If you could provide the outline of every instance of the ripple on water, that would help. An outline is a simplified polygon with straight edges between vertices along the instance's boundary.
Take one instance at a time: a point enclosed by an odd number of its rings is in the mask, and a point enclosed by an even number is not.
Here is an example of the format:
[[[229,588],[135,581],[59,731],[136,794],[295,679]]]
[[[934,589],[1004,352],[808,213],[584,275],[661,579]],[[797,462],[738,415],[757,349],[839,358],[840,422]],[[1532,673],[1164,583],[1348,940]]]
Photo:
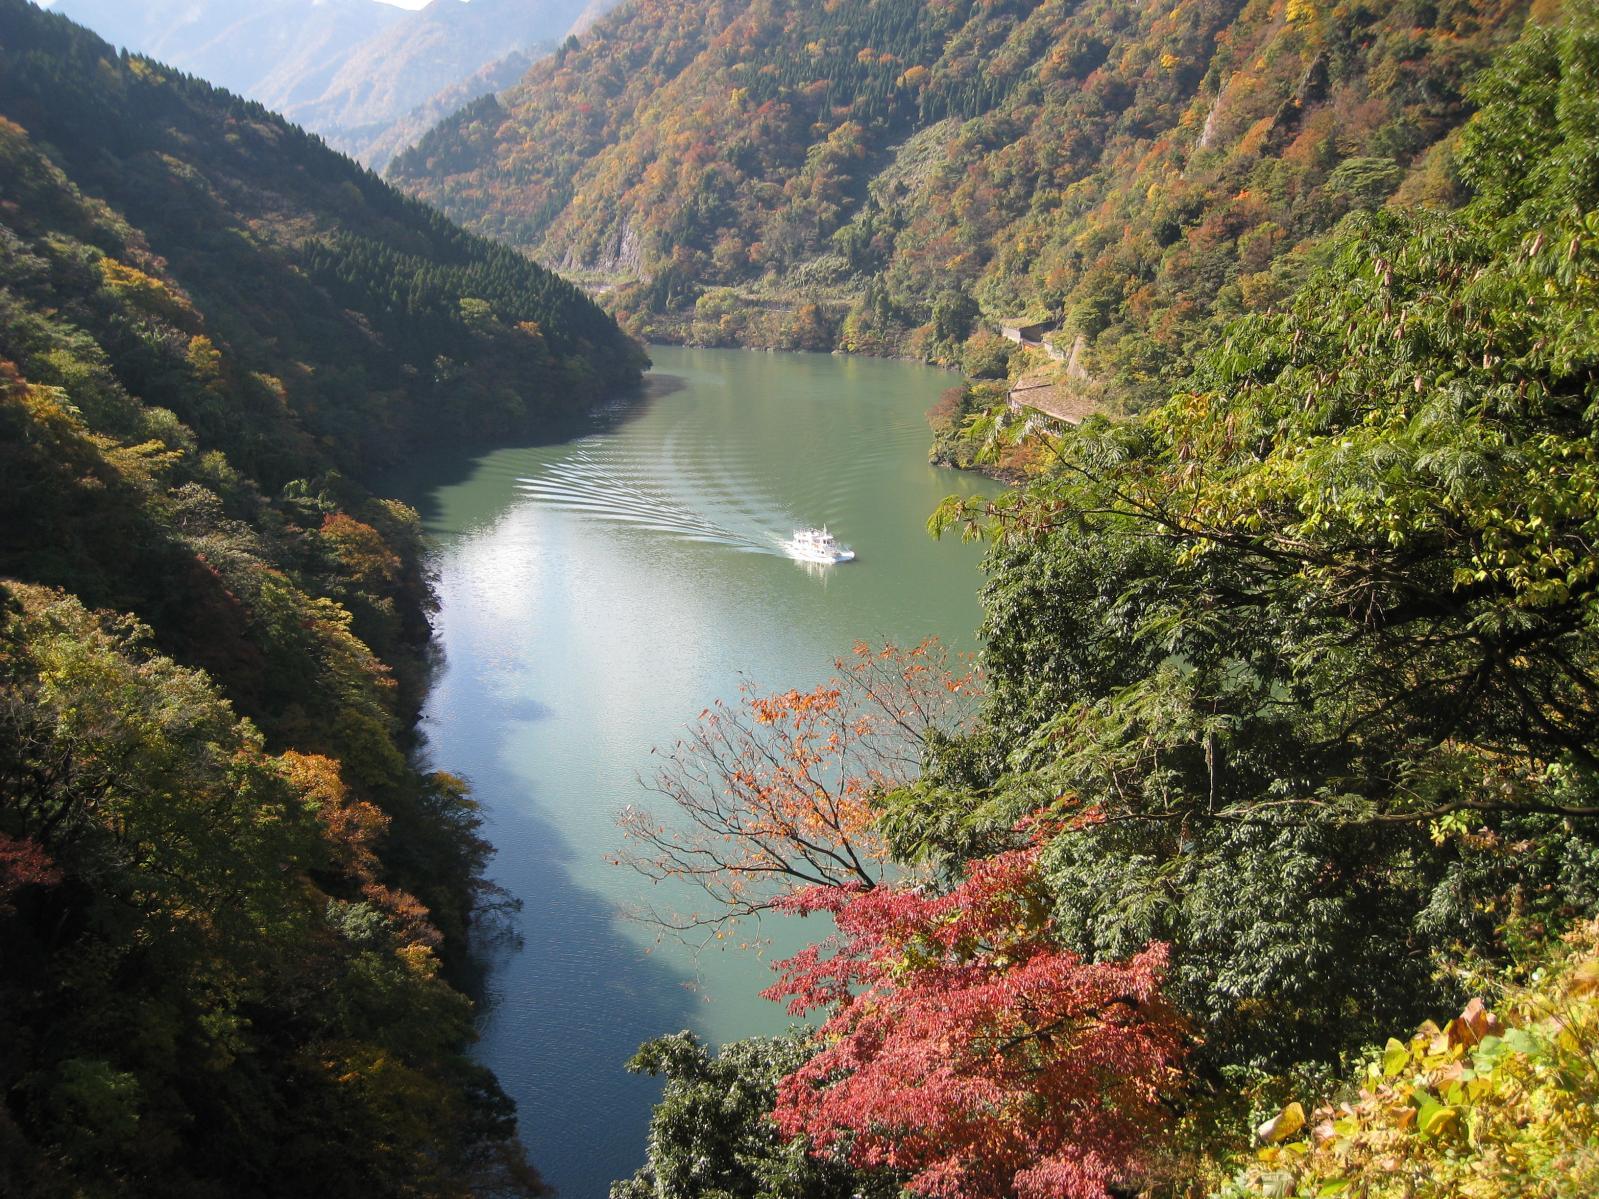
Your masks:
[[[852,362],[823,356],[663,350],[648,402],[619,406],[606,432],[558,445],[528,446],[428,466],[438,477],[407,494],[439,541],[440,667],[424,728],[437,766],[470,777],[498,853],[493,876],[526,902],[519,923],[524,945],[495,962],[479,1054],[516,1099],[532,1157],[568,1199],[604,1199],[609,1183],[639,1165],[656,1081],[625,1075],[620,1065],[643,1038],[688,1026],[714,1042],[777,1029],[787,1018],[757,993],[771,981],[769,962],[744,953],[694,955],[668,943],[645,957],[646,934],[616,917],[663,894],[604,862],[617,845],[612,817],[623,805],[649,801],[638,780],[657,769],[651,747],[670,744],[709,702],[736,697],[746,679],[768,688],[814,685],[856,638],[912,642],[931,632],[968,647],[977,621],[977,547],[928,540],[922,526],[939,499],[976,481],[928,467],[923,412],[948,382],[934,372],[902,364]],[[794,526],[827,524],[862,555],[848,570],[771,559]]]
[[[517,477],[517,489],[534,501],[602,521],[636,526],[684,540],[718,544],[746,553],[782,555],[781,542],[798,522],[794,516],[770,494],[752,460],[756,446],[718,446],[733,453],[707,453],[703,446],[686,447],[675,432],[647,452],[644,447],[589,438],[564,457],[548,463],[538,475]]]

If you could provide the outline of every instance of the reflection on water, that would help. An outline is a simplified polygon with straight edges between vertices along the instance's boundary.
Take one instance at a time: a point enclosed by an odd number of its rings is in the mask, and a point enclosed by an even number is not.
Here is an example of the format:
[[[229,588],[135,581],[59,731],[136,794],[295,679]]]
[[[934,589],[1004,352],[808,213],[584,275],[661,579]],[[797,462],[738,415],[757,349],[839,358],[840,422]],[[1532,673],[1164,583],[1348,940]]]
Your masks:
[[[618,930],[612,903],[573,883],[562,869],[540,868],[534,861],[507,861],[503,854],[494,871],[524,901],[514,942],[494,946],[488,958],[483,1008],[488,1022],[490,1062],[508,1093],[519,1099],[524,1133],[536,1163],[566,1196],[604,1196],[604,1168],[573,1168],[572,1163],[629,1163],[637,1160],[647,1128],[647,1112],[660,1090],[654,1080],[627,1075],[620,1067],[647,1035],[694,1025],[693,978],[659,957],[644,955]],[[434,750],[449,746],[448,765],[468,761],[475,792],[486,800],[516,796],[525,802],[493,805],[489,834],[494,843],[523,853],[531,845],[546,864],[572,859],[556,826],[539,815],[538,796],[514,772],[495,765],[507,758],[505,740],[548,715],[523,708],[500,722],[448,721],[435,731]],[[518,962],[536,963],[536,970],[515,969]],[[603,1087],[583,1083],[604,1078]]]
[[[856,639],[914,641],[932,632],[969,649],[977,618],[974,547],[931,542],[922,526],[939,499],[978,481],[927,466],[925,410],[948,382],[941,373],[911,365],[820,356],[661,349],[648,399],[607,414],[606,427],[570,442],[418,464],[390,489],[417,504],[438,546],[441,666],[423,724],[435,765],[471,779],[498,852],[493,876],[522,900],[521,947],[494,960],[480,1052],[517,1101],[532,1158],[568,1199],[603,1199],[609,1182],[637,1168],[655,1082],[628,1077],[620,1066],[642,1039],[689,1026],[714,1042],[783,1028],[785,1016],[756,993],[770,981],[769,955],[788,951],[815,929],[769,926],[771,953],[709,952],[698,957],[617,916],[622,907],[671,906],[675,897],[604,861],[618,840],[613,817],[623,806],[648,800],[637,779],[651,773],[651,747],[669,744],[714,699],[734,697],[745,680],[768,689],[814,685]],[[778,545],[797,526],[826,524],[861,557],[837,568],[792,561]]]

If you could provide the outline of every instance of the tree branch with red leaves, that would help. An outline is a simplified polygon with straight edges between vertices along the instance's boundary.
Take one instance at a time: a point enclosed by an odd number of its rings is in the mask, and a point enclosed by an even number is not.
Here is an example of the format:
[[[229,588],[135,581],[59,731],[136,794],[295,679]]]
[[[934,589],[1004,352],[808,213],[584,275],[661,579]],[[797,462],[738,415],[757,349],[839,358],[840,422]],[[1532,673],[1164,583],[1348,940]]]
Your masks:
[[[954,732],[970,715],[979,684],[971,667],[931,639],[912,648],[856,646],[850,658],[838,660],[836,677],[815,688],[762,697],[747,690],[737,704],[718,702],[669,752],[649,788],[666,803],[626,809],[619,819],[628,847],[614,859],[655,881],[681,880],[710,900],[709,910],[685,913],[650,907],[641,916],[669,932],[715,931],[740,918],[760,915],[800,888],[837,886],[874,887],[883,879],[889,849],[873,827],[873,797],[915,780],[929,734]]]
[[[942,896],[900,886],[816,888],[781,902],[785,911],[830,913],[839,935],[778,964],[782,980],[764,994],[788,1002],[791,1013],[830,1012],[816,1039],[821,1050],[780,1085],[775,1119],[786,1136],[806,1136],[816,1155],[841,1157],[857,1168],[900,1171],[912,1193],[955,1199],[1106,1199],[1112,1188],[1139,1180],[1142,1153],[1176,1084],[1185,1039],[1180,1020],[1159,994],[1168,953],[1157,943],[1124,962],[1089,963],[1054,944],[1034,848],[976,862],[963,883]]]

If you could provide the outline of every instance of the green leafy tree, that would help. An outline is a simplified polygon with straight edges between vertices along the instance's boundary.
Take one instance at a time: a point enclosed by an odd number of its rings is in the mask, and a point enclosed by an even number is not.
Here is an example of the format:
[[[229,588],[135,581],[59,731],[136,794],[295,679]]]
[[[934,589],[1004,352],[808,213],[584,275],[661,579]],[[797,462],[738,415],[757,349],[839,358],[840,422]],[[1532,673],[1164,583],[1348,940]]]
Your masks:
[[[753,1038],[732,1043],[712,1055],[692,1034],[685,1032],[647,1042],[627,1065],[630,1070],[666,1078],[665,1092],[652,1117],[647,1163],[634,1177],[611,1187],[611,1199],[891,1199],[901,1193],[892,1175],[859,1171],[840,1161],[812,1156],[804,1139],[785,1139],[772,1119],[779,1081],[809,1060],[815,1049],[802,1031],[775,1038]]]
[[[1481,197],[1458,216],[1382,213],[1359,218],[1340,241],[1337,258],[1280,313],[1243,319],[1197,363],[1187,388],[1145,419],[1092,425],[1058,440],[1049,477],[999,500],[949,505],[936,523],[985,530],[995,538],[986,593],[990,701],[986,729],[940,754],[929,777],[894,801],[885,826],[901,851],[956,859],[1003,842],[1018,816],[1049,811],[1071,826],[1043,854],[1067,942],[1097,957],[1121,957],[1152,937],[1171,941],[1173,992],[1202,1020],[1212,1061],[1282,1068],[1345,1048],[1456,996],[1434,978],[1431,957],[1470,948],[1494,953],[1507,919],[1556,919],[1592,909],[1599,793],[1596,739],[1599,477],[1590,416],[1598,373],[1599,194],[1562,175],[1553,198],[1517,190],[1515,158],[1498,156],[1510,116],[1494,101],[1536,61],[1555,73],[1538,90],[1581,89],[1595,45],[1591,23],[1533,32],[1479,88],[1489,104],[1462,141],[1462,166]],[[1582,160],[1599,146],[1599,124],[1567,104],[1548,154]]]
[[[379,878],[372,815],[350,810],[330,762],[272,754],[205,676],[153,651],[148,630],[125,618],[97,616],[58,592],[12,584],[5,589],[0,632],[0,838],[7,904],[0,912],[0,1031],[9,1050],[0,1070],[11,1139],[0,1174],[9,1193],[109,1195],[148,1188],[156,1177],[180,1193],[327,1194],[388,1193],[461,1194],[479,1185],[537,1194],[538,1179],[521,1161],[508,1104],[488,1075],[460,1055],[471,1034],[471,1004],[441,978],[428,912]],[[332,899],[314,880],[334,889],[368,879],[363,900]]]

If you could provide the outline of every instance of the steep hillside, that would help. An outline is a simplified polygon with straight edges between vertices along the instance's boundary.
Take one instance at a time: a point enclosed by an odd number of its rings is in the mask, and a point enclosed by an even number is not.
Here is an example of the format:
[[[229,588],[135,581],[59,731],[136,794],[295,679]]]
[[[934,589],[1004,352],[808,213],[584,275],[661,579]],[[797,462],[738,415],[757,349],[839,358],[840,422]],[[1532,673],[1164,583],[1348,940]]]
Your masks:
[[[700,341],[816,346],[958,358],[979,317],[1055,316],[1083,374],[1133,404],[1159,395],[1177,355],[1227,315],[1272,305],[1316,238],[1346,213],[1400,194],[1411,201],[1449,201],[1453,184],[1429,151],[1463,120],[1462,81],[1520,28],[1522,0],[1190,0],[1168,7],[1118,0],[837,0],[824,6],[788,0],[642,0],[598,23],[580,45],[537,65],[517,89],[462,110],[394,164],[392,178],[469,225],[616,286],[610,301],[639,331]]]
[[[421,440],[534,435],[637,376],[641,354],[582,293],[515,255],[465,234],[263,109],[142,59],[121,57],[92,34],[19,0],[0,0],[0,1009],[0,1194],[23,1196],[510,1195],[540,1192],[516,1142],[514,1112],[492,1076],[466,1058],[473,1009],[460,991],[467,929],[497,897],[481,876],[490,852],[462,783],[417,765],[413,727],[425,679],[429,598],[416,513],[370,495],[357,481]]]
[[[637,377],[639,355],[610,319],[573,286],[506,250],[466,234],[264,109],[138,58],[120,58],[102,41],[14,0],[5,4],[0,55],[0,112],[40,145],[76,186],[115,207],[146,243],[128,268],[166,273],[204,315],[203,324],[170,318],[185,337],[208,336],[238,374],[264,427],[246,433],[236,410],[198,405],[177,413],[230,452],[258,459],[310,444],[351,472],[389,460],[415,439],[504,437],[527,432]],[[152,351],[152,370],[174,369],[176,334],[164,334]],[[284,471],[252,460],[247,464],[279,483]]]
[[[55,8],[117,44],[160,60],[266,105],[322,136],[333,146],[381,169],[392,155],[462,104],[515,81],[537,55],[554,47],[578,21],[614,5],[614,0],[439,0],[414,13],[372,0],[142,0],[58,0]]]

